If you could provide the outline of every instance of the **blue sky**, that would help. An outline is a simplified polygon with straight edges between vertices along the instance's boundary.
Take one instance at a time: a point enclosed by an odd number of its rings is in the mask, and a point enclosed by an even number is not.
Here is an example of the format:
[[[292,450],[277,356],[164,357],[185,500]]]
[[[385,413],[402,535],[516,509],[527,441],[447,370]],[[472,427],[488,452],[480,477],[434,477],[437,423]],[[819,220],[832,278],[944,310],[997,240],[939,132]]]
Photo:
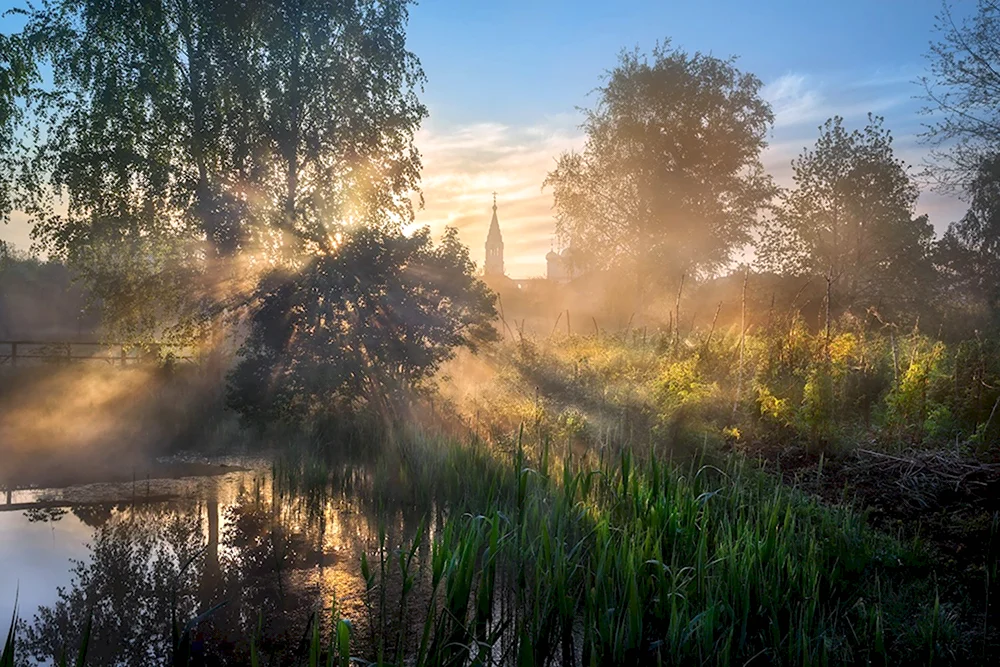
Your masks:
[[[816,138],[818,125],[834,114],[844,115],[849,125],[862,125],[868,110],[883,115],[895,136],[898,153],[911,164],[919,164],[928,150],[915,139],[921,128],[919,86],[914,82],[926,69],[925,57],[941,0],[859,0],[827,1],[673,0],[620,2],[588,0],[424,0],[410,10],[409,46],[421,60],[428,78],[424,95],[431,114],[418,138],[425,164],[423,187],[426,208],[417,214],[417,221],[439,230],[446,224],[456,225],[478,262],[482,259],[492,191],[497,190],[509,272],[516,277],[540,275],[554,233],[550,193],[541,191],[541,182],[561,151],[582,146],[577,107],[593,104],[590,94],[623,48],[648,50],[659,40],[670,38],[674,46],[724,57],[737,55],[739,66],[760,76],[777,117],[765,163],[781,183],[788,184],[789,161]],[[962,213],[962,203],[925,192],[919,205],[940,230]],[[14,223],[0,234],[24,246],[27,232],[24,223]]]
[[[600,73],[613,66],[620,50],[637,46],[645,50],[668,36],[675,46],[722,56],[738,55],[740,65],[768,82],[791,72],[808,73],[820,78],[882,75],[893,78],[919,72],[940,0],[873,0],[821,1],[675,0],[616,2],[590,0],[548,1],[425,0],[411,10],[410,39],[429,76],[426,99],[442,123],[473,123],[487,117],[509,123],[532,123],[545,116],[564,113],[585,102]]]
[[[940,0],[760,1],[742,0],[603,2],[592,0],[533,2],[528,1],[426,0],[411,11],[410,44],[422,61],[428,77],[425,98],[431,113],[420,140],[425,157],[424,190],[426,208],[416,219],[436,227],[456,224],[477,259],[482,257],[492,189],[500,192],[500,219],[505,238],[508,272],[517,277],[540,274],[554,233],[550,194],[541,192],[539,185],[560,151],[582,145],[577,107],[591,105],[602,74],[614,65],[622,49],[650,50],[659,40],[670,39],[673,46],[723,57],[738,56],[738,66],[761,77],[777,117],[764,163],[782,184],[790,184],[790,160],[817,138],[817,127],[831,115],[843,115],[850,126],[862,125],[869,110],[883,116],[896,138],[897,153],[910,164],[920,165],[928,149],[916,140],[927,118],[919,115],[921,87],[915,81],[923,74]],[[962,203],[928,192],[921,196],[920,212],[927,212],[940,231],[962,213]]]

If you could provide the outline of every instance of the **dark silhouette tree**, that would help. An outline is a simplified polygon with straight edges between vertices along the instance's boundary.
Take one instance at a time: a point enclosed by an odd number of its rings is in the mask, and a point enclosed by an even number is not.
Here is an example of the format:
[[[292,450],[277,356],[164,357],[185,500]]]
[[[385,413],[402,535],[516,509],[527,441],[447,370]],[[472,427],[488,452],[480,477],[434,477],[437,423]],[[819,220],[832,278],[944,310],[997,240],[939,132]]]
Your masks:
[[[582,152],[565,153],[544,182],[554,193],[558,233],[585,252],[579,254],[594,268],[613,270],[635,281],[637,299],[642,300],[649,286],[678,281],[683,274],[708,273],[728,263],[734,251],[750,242],[758,213],[775,193],[771,180],[764,172],[759,158],[774,114],[760,95],[761,80],[736,68],[734,61],[669,48],[669,43],[655,47],[650,57],[627,51],[599,89],[599,101],[585,116],[586,144]]]
[[[935,147],[929,171],[944,190],[963,192],[977,176],[982,161],[1000,152],[1000,35],[1000,4],[994,0],[978,0],[968,16],[957,18],[951,0],[942,0],[942,8],[936,23],[937,40],[932,42],[929,55],[930,75],[921,78],[926,104],[924,111],[932,117],[923,138]]]
[[[960,312],[967,318],[971,316],[976,325],[997,324],[1000,316],[1000,156],[993,156],[982,161],[974,178],[966,189],[971,204],[963,219],[951,224],[941,240],[937,243],[936,259],[943,278],[943,302],[950,310]]]
[[[933,229],[925,216],[915,217],[915,206],[919,192],[904,163],[894,156],[891,133],[883,127],[881,118],[871,116],[864,130],[847,131],[840,117],[831,118],[820,129],[820,136],[813,150],[807,149],[792,163],[795,187],[784,193],[758,244],[758,253],[765,268],[780,272],[821,277],[829,282],[831,300],[840,308],[879,306],[912,312],[927,299],[934,274],[930,257]]]
[[[298,418],[339,408],[347,412],[362,406],[390,421],[403,393],[415,388],[460,346],[472,346],[496,338],[494,296],[474,275],[474,265],[451,227],[438,245],[433,244],[426,228],[409,237],[376,227],[364,227],[345,233],[338,245],[313,257],[300,272],[278,271],[264,279],[258,288],[251,332],[241,351],[242,359],[230,378],[230,404],[251,421],[262,423],[277,419]]]

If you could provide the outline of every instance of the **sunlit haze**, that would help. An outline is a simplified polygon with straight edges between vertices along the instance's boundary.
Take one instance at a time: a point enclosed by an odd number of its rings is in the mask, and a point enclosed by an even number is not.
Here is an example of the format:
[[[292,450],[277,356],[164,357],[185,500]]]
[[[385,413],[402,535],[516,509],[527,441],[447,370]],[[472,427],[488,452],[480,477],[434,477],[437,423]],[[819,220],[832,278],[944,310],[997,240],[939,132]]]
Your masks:
[[[777,117],[764,164],[782,185],[788,184],[790,160],[815,140],[817,125],[839,113],[851,124],[860,125],[868,112],[883,115],[894,133],[899,156],[919,167],[927,150],[916,141],[923,121],[918,83],[939,3],[934,0],[871,3],[860,0],[821,4],[785,1],[762,4],[725,0],[697,3],[643,1],[624,4],[592,1],[535,3],[527,0],[493,3],[458,0],[428,0],[410,10],[409,46],[420,59],[428,79],[424,98],[430,113],[417,139],[423,158],[423,209],[417,211],[416,223],[430,225],[437,235],[446,224],[456,226],[478,265],[482,263],[493,190],[498,192],[499,217],[505,240],[507,273],[517,278],[544,274],[544,255],[555,241],[551,194],[540,187],[561,152],[583,146],[580,107],[593,105],[592,90],[601,83],[597,74],[613,67],[624,44],[646,51],[667,36],[677,47],[722,56],[738,55],[740,67],[760,76]],[[940,232],[961,214],[962,203],[925,191],[919,205]],[[16,215],[0,237],[22,248],[31,244],[23,217]],[[16,17],[3,20],[16,26]]]
[[[220,665],[706,665],[1000,665],[1000,46],[1000,0],[632,0],[0,0],[0,221],[0,329],[0,667],[65,664],[125,667]]]

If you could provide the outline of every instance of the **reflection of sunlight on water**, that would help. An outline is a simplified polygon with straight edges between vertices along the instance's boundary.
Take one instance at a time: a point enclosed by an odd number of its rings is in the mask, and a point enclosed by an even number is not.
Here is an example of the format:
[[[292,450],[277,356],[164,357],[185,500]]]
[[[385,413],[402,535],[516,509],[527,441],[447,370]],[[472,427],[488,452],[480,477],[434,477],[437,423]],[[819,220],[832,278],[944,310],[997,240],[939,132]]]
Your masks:
[[[344,472],[351,483],[313,493],[293,493],[275,486],[270,472],[257,468],[214,477],[139,481],[122,484],[95,484],[56,490],[15,491],[11,502],[44,506],[46,511],[33,511],[33,522],[26,511],[0,511],[0,626],[10,616],[18,583],[21,588],[19,615],[30,624],[40,604],[50,608],[62,599],[62,609],[45,624],[33,623],[39,637],[60,637],[68,632],[62,625],[82,616],[90,598],[73,574],[71,559],[82,562],[94,586],[115,587],[97,590],[99,599],[118,598],[114,615],[145,619],[145,623],[170,623],[155,610],[165,596],[157,581],[173,581],[187,550],[193,549],[198,561],[184,574],[187,615],[225,600],[230,604],[208,623],[215,639],[246,642],[259,613],[272,614],[266,622],[278,643],[294,635],[313,611],[319,614],[326,629],[334,599],[340,613],[360,629],[368,626],[360,564],[363,551],[377,561],[378,524],[370,503],[359,500],[370,495],[365,473],[355,469]],[[386,515],[388,558],[399,545],[412,538],[416,523],[397,510]],[[108,660],[117,648],[111,645],[109,628],[102,639],[95,629],[95,642],[102,643]],[[161,634],[167,626],[142,628],[146,632]],[[129,588],[146,590],[136,596],[128,593]],[[69,592],[60,596],[58,586]]]

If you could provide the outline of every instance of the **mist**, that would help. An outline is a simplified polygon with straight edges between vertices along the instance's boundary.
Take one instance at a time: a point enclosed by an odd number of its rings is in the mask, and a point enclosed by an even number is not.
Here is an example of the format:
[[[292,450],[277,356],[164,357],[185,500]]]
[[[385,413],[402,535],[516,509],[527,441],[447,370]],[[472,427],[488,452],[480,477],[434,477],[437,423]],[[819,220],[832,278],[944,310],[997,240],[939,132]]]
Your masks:
[[[382,664],[442,665],[665,664],[994,664],[1000,652],[996,599],[1000,510],[1000,126],[1000,9],[985,0],[963,15],[944,2],[935,31],[905,37],[932,44],[915,89],[930,121],[919,145],[912,142],[912,119],[837,111],[846,104],[809,92],[793,73],[769,87],[756,58],[733,58],[708,39],[626,48],[644,32],[621,21],[625,48],[603,69],[586,57],[566,63],[566,83],[586,80],[584,109],[530,84],[556,72],[540,44],[516,99],[488,106],[496,121],[466,124],[450,143],[428,129],[478,105],[471,89],[438,96],[440,58],[421,62],[409,21],[442,12],[435,2],[89,3],[55,0],[14,13],[20,24],[0,37],[0,217],[30,226],[31,250],[0,243],[0,539],[5,544],[2,594],[30,575],[29,608],[0,600],[13,616],[0,664],[62,664],[73,651],[80,666]],[[579,131],[547,138],[545,113],[523,134],[498,120],[514,106],[530,117],[543,97],[560,100]],[[583,1],[549,38],[596,49],[575,21],[604,14]],[[511,46],[476,24],[483,8],[451,7],[496,59]],[[963,204],[955,220],[917,205],[930,188]],[[810,124],[792,149],[775,131]],[[527,30],[548,18],[505,7]],[[843,43],[885,36],[829,29]],[[454,31],[436,35],[438,49],[463,41]],[[890,97],[900,82],[865,81]],[[549,253],[525,257],[544,237]],[[461,226],[421,226],[425,216]]]

